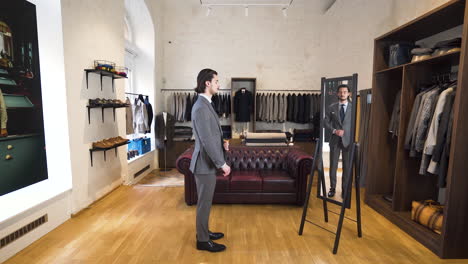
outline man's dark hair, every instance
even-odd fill
[[[349,93],[351,93],[350,88],[349,86],[345,84],[342,84],[337,87],[337,91],[338,93],[340,89],[343,88],[347,88]]]
[[[206,88],[206,81],[212,81],[212,80],[214,77],[214,75],[218,75],[219,74],[215,71],[207,68],[200,71],[197,78],[197,87],[195,88],[195,92],[200,93],[204,93]]]

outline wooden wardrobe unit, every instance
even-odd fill
[[[373,80],[371,114],[368,149],[366,193],[365,202],[374,209],[442,258],[468,258],[468,253],[468,57],[468,45],[466,37],[468,33],[468,23],[463,23],[468,14],[465,0],[453,0],[374,40]],[[454,105],[454,116],[445,201],[443,229],[441,236],[411,220],[411,201],[416,200],[437,199],[438,188],[436,185],[437,177],[418,175],[420,158],[410,158],[408,151],[404,149],[404,139],[415,97],[422,82],[430,81],[434,74],[450,71],[451,67],[459,64],[458,83]],[[461,51],[435,57],[422,61],[389,68],[385,56],[388,52],[388,46],[396,42],[405,41],[415,42],[463,24],[463,30]],[[395,97],[400,88],[402,92],[399,122],[400,128],[399,137],[393,139],[388,130]],[[384,200],[383,195],[394,195],[391,203]]]

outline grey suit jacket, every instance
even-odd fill
[[[192,109],[192,119],[193,131],[195,138],[195,147],[190,165],[190,169],[193,173],[200,174],[215,174],[217,169],[220,169],[225,163],[224,150],[223,146],[222,131],[217,113],[214,110],[207,99],[201,96],[200,95]]]
[[[341,139],[344,147],[348,147],[352,140],[351,136],[352,110],[353,105],[349,101],[346,109],[345,116],[343,123],[341,121],[339,116],[340,108],[340,104],[337,102],[328,106],[325,115],[324,126],[332,132],[334,129],[341,130],[345,130],[344,135]],[[333,146],[339,143],[340,137],[334,134],[332,134],[329,144]]]

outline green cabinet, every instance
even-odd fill
[[[47,175],[46,154],[44,136],[35,134],[35,135],[12,136],[5,138],[0,138],[0,196],[25,187],[41,181],[47,179]]]

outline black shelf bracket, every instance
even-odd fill
[[[106,152],[109,150],[114,149],[116,158],[117,156],[117,148],[121,146],[124,146],[130,143],[130,141],[127,141],[127,142],[123,144],[117,145],[113,147],[105,149],[94,149],[96,148],[89,149],[91,162],[91,167],[93,167],[93,152],[95,152],[102,151],[104,156],[104,161],[107,161],[107,157]]]
[[[102,70],[90,69],[85,69],[86,75],[86,86],[88,90],[89,88],[89,73],[95,73],[100,75],[100,79],[101,91],[103,90],[103,76],[107,76],[111,78],[112,78],[112,92],[115,92],[114,85],[114,80],[117,79],[126,79],[129,77],[119,75],[114,73]]]

